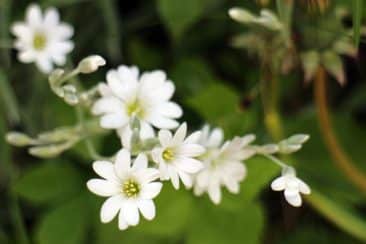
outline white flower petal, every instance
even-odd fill
[[[144,153],[140,153],[136,158],[133,164],[132,169],[135,170],[140,170],[147,169],[148,165],[148,161],[146,155]]]
[[[120,190],[119,186],[116,184],[106,180],[98,179],[92,179],[87,182],[87,188],[92,192],[97,195],[105,197],[109,197],[113,195],[119,194]]]
[[[201,155],[205,152],[205,148],[204,147],[197,144],[182,144],[184,145],[180,146],[178,151],[179,153],[182,157],[196,157]]]
[[[124,220],[124,216],[123,211],[121,211],[119,212],[118,221],[118,228],[121,230],[125,230],[129,227],[125,219]]]
[[[184,142],[188,144],[188,143],[197,144],[199,141],[202,134],[201,131],[197,131],[193,133],[187,137],[184,141]]]
[[[118,99],[114,97],[108,96],[109,97],[104,97],[98,100],[93,104],[92,111],[93,114],[98,115],[105,113],[115,113],[122,112],[123,103]]]
[[[123,203],[123,198],[119,195],[115,195],[117,196],[113,196],[107,199],[102,206],[100,214],[100,216],[102,223],[107,223],[113,220],[118,213],[118,212],[121,208]]]
[[[212,182],[209,186],[208,188],[208,192],[209,196],[213,203],[218,204],[221,202],[221,192],[220,185],[216,183]]]
[[[36,54],[31,50],[27,50],[25,51],[21,51],[18,53],[18,57],[19,61],[23,62],[24,63],[30,63],[35,61],[36,59]]]
[[[115,170],[117,175],[122,179],[124,178],[126,174],[130,171],[131,167],[131,156],[129,151],[125,149],[121,149],[117,154],[115,164]]]
[[[281,191],[285,189],[286,187],[286,177],[281,176],[281,177],[276,178],[271,184],[271,186],[272,190],[277,191]]]
[[[186,157],[182,157],[182,158],[177,159],[174,161],[174,165],[184,172],[194,174],[200,171],[204,167],[201,161],[191,158]]]
[[[44,58],[39,58],[36,60],[36,64],[39,70],[42,72],[47,74],[51,72],[53,68],[53,64],[52,64],[51,60]]]
[[[158,182],[153,182],[145,185],[141,190],[141,191],[140,195],[141,199],[146,199],[144,200],[151,199],[152,199],[156,197],[160,192],[162,188],[162,183]]]
[[[222,129],[220,128],[217,128],[213,129],[208,139],[207,144],[206,146],[211,147],[219,147],[222,143],[224,138],[224,134]]]
[[[298,191],[295,191],[286,189],[284,193],[286,201],[291,205],[295,207],[298,207],[302,205],[302,200],[300,195]]]
[[[190,189],[193,185],[193,181],[192,176],[182,171],[178,171],[178,174],[182,182],[186,187],[186,188]]]
[[[173,129],[179,126],[179,123],[176,121],[172,119],[167,118],[155,113],[151,115],[153,116],[149,116],[146,118],[146,122],[147,121],[153,125],[158,128],[165,129]]]
[[[177,190],[178,190],[180,185],[179,178],[178,174],[173,167],[169,166],[171,167],[168,167],[168,171],[169,177],[172,183],[173,187]]]
[[[35,4],[32,4],[27,8],[26,13],[26,20],[29,25],[30,23],[30,26],[35,27],[40,26],[42,23],[42,13],[40,8],[39,5]]]
[[[118,182],[118,178],[116,176],[113,163],[112,163],[108,161],[97,161],[93,163],[93,168],[96,173],[103,178],[108,180]]]
[[[171,140],[172,142],[172,135],[170,131],[166,130],[160,130],[158,134],[159,140],[161,144],[163,147],[167,147],[170,146]]]
[[[153,201],[151,200],[141,200],[137,202],[138,207],[141,213],[147,220],[151,220],[154,219],[156,212],[155,205]]]
[[[146,184],[151,182],[159,178],[160,176],[159,170],[158,170],[154,168],[147,168],[143,170],[141,170],[136,172],[136,176],[137,176],[140,183],[142,184]]]
[[[48,8],[45,12],[44,20],[44,24],[50,27],[53,27],[58,25],[60,20],[59,15],[59,14],[56,8],[52,7],[50,8]]]
[[[183,114],[183,112],[180,106],[175,103],[171,102],[165,102],[161,104],[160,104],[158,108],[157,107],[157,112],[161,114],[162,116],[172,118],[178,118],[182,116]]]
[[[137,205],[135,201],[133,200],[128,200],[124,202],[123,207],[121,210],[123,213],[124,220],[126,221],[128,225],[136,226],[139,222],[139,214]]]
[[[125,116],[121,113],[111,113],[113,114],[108,114],[101,117],[100,124],[102,128],[109,129],[116,129],[125,126],[128,122],[128,121]]]
[[[299,179],[297,179],[298,183],[299,191],[304,194],[309,194],[311,193],[311,189],[310,188],[306,183]]]
[[[183,123],[177,130],[174,135],[173,139],[172,140],[172,144],[175,145],[180,145],[184,140],[186,136],[187,130],[187,124],[185,123]]]

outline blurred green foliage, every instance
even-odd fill
[[[94,175],[90,166],[92,162],[83,144],[66,153],[59,159],[43,161],[30,157],[24,150],[10,148],[3,139],[6,130],[17,129],[33,134],[62,125],[71,125],[77,122],[73,109],[51,94],[46,79],[31,65],[19,64],[14,53],[0,46],[0,80],[8,80],[15,93],[16,102],[19,106],[21,121],[14,120],[14,111],[6,100],[13,101],[12,94],[1,94],[0,147],[0,194],[1,198],[0,205],[0,243],[16,243],[16,233],[11,215],[12,206],[5,199],[11,198],[11,191],[20,199],[20,206],[31,242],[36,244],[129,243],[169,244],[174,243],[200,244],[247,243],[359,243],[355,237],[340,231],[336,226],[306,204],[304,208],[292,209],[285,204],[279,194],[268,191],[270,182],[279,172],[278,168],[263,158],[255,157],[247,162],[248,176],[241,186],[241,193],[237,195],[224,194],[222,203],[218,206],[213,205],[206,196],[199,199],[186,190],[174,191],[167,183],[156,201],[157,217],[152,222],[144,221],[139,226],[123,232],[119,231],[115,222],[104,225],[99,222],[99,209],[103,200],[94,196],[86,190],[85,182]],[[261,100],[257,92],[260,74],[260,62],[243,51],[230,47],[230,40],[235,34],[248,30],[229,19],[226,11],[232,6],[242,6],[258,12],[260,8],[256,1],[228,0],[158,0],[154,1],[72,0],[44,0],[38,2],[44,6],[55,6],[61,9],[63,20],[75,26],[75,50],[69,58],[76,63],[82,57],[91,53],[101,54],[110,61],[107,68],[95,75],[82,77],[83,83],[88,87],[103,79],[105,71],[119,64],[138,65],[142,70],[165,69],[177,87],[175,100],[184,106],[186,112],[183,119],[193,124],[193,129],[199,128],[203,122],[222,127],[227,138],[248,133],[256,133],[258,142],[271,142],[263,121],[264,116]],[[290,163],[295,163],[299,173],[309,185],[346,211],[352,207],[356,219],[366,223],[365,196],[346,180],[343,174],[335,166],[321,138],[309,88],[304,86],[301,71],[297,71],[280,81],[280,110],[283,115],[283,125],[285,136],[295,133],[308,133],[312,138],[295,159],[289,158]],[[359,168],[365,172],[366,96],[364,45],[362,35],[359,63],[348,59],[343,60],[347,67],[348,85],[341,89],[334,81],[329,87],[336,128],[343,146],[350,154]],[[0,4],[0,23],[5,26],[0,33],[0,42],[9,38],[8,24],[23,18],[25,8],[30,2],[25,0],[16,0],[10,5]],[[310,42],[328,31],[334,32],[331,26],[304,22],[294,23],[312,28],[319,36],[298,36],[300,43]],[[96,138],[100,150],[107,155],[118,149],[119,141],[108,136],[103,138]],[[321,14],[305,12],[302,4],[294,12],[299,15],[308,15],[321,23]],[[331,8],[342,4],[351,9],[350,1],[331,1]],[[274,1],[268,7],[276,9]],[[7,57],[11,55],[11,66]]]

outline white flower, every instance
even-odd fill
[[[12,25],[11,31],[17,38],[15,42],[15,48],[19,50],[18,59],[24,63],[30,63],[35,62],[37,66],[42,72],[47,73],[51,72],[53,68],[53,63],[60,65],[64,65],[66,61],[66,54],[72,51],[74,46],[72,41],[68,40],[73,36],[73,29],[70,25],[60,22],[60,18],[57,9],[53,8],[48,8],[43,16],[42,12],[39,6],[35,4],[31,4],[26,11],[26,18],[25,22],[17,22]]]
[[[100,66],[104,66],[106,63],[105,59],[102,57],[98,55],[92,55],[85,58],[79,62],[78,67],[79,72],[82,73],[86,74],[95,72]]]
[[[285,169],[284,169],[281,176],[275,179],[271,184],[271,188],[275,191],[283,191],[284,189],[284,194],[285,198],[290,205],[297,207],[301,206],[302,202],[301,196],[300,193],[304,194],[308,194],[312,193],[308,185],[300,179],[296,177],[296,173],[294,169],[290,167],[289,167]]]
[[[148,168],[148,162],[147,157],[143,154],[139,154],[131,166],[131,160],[129,150],[122,149],[118,153],[114,164],[107,161],[97,161],[93,164],[93,168],[97,174],[104,179],[92,179],[87,182],[87,186],[90,191],[100,196],[108,197],[101,209],[101,222],[106,223],[112,221],[119,212],[118,219],[119,229],[123,230],[128,228],[128,226],[136,226],[139,222],[139,211],[147,220],[152,220],[155,216],[155,206],[153,200],[160,192],[162,187],[162,182],[152,182],[160,176],[158,170],[153,168]]]
[[[200,132],[195,132],[186,138],[187,128],[186,123],[183,123],[177,130],[173,136],[171,132],[167,130],[160,130],[158,135],[161,146],[152,150],[152,159],[158,164],[162,180],[171,180],[174,188],[179,189],[179,178],[186,187],[192,187],[192,175],[202,169],[203,165],[200,161],[194,158],[205,152],[205,148],[197,143],[196,142],[200,135]]]
[[[255,151],[247,146],[256,138],[252,135],[248,135],[243,137],[235,137],[232,141],[228,141],[223,144],[223,131],[218,128],[213,129],[211,133],[208,126],[205,126],[202,130],[202,135],[199,141],[199,143],[207,148],[206,153],[199,158],[204,162],[204,169],[199,172],[195,177],[194,192],[197,195],[201,195],[205,192],[207,192],[211,200],[216,204],[220,203],[221,199],[221,187],[225,186],[230,192],[235,194],[239,193],[240,187],[240,182],[246,177],[246,168],[242,161],[254,155]]]
[[[124,130],[132,118],[136,117],[140,121],[141,129],[143,134],[150,134],[154,132],[152,126],[162,129],[171,129],[176,128],[179,124],[174,120],[182,116],[182,110],[177,104],[170,101],[173,95],[175,88],[172,82],[167,79],[166,74],[162,71],[158,71],[146,72],[139,76],[139,71],[137,67],[129,67],[121,65],[115,70],[110,70],[107,74],[107,85],[101,84],[99,89],[102,96],[94,105],[92,110],[95,115],[102,115],[100,123],[103,128]]]

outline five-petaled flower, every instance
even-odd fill
[[[60,18],[57,9],[53,8],[48,8],[43,16],[42,12],[39,6],[35,4],[31,4],[26,11],[26,18],[25,22],[17,22],[13,24],[11,29],[16,38],[14,45],[19,52],[18,57],[19,60],[24,63],[36,63],[39,70],[45,73],[50,73],[53,68],[53,62],[57,65],[64,65],[66,61],[66,55],[73,50],[74,45],[72,41],[68,40],[73,36],[73,27],[67,24],[60,22]]]
[[[160,143],[160,146],[152,150],[152,158],[158,165],[162,180],[171,180],[174,188],[179,189],[179,178],[187,188],[192,187],[193,181],[192,177],[203,168],[202,162],[195,158],[205,153],[205,148],[197,143],[199,137],[201,132],[195,132],[186,138],[187,130],[187,126],[184,122],[177,130],[173,136],[171,132],[167,130],[160,130],[158,135]]]
[[[179,125],[176,119],[182,116],[182,110],[179,105],[170,101],[175,90],[173,83],[167,79],[166,74],[162,71],[158,71],[146,72],[139,76],[139,71],[137,67],[128,67],[123,65],[114,70],[110,70],[107,74],[107,84],[100,84],[99,89],[102,97],[95,102],[92,110],[95,115],[102,115],[100,123],[103,128],[112,129],[118,129],[121,135],[122,132],[133,118],[137,118],[140,122],[141,126],[141,133],[150,135],[153,134],[153,126],[160,129],[171,129],[175,128]]]
[[[287,202],[291,205],[295,207],[298,207],[302,205],[302,201],[300,193],[304,194],[308,194],[312,193],[308,185],[300,179],[296,177],[296,173],[294,169],[290,167],[286,168],[284,168],[282,172],[282,176],[279,177],[274,180],[271,184],[271,188],[275,191],[284,191],[284,195]]]
[[[90,191],[100,196],[108,197],[101,209],[101,222],[106,223],[112,221],[119,212],[118,221],[119,229],[123,230],[128,228],[128,226],[136,226],[139,222],[139,211],[147,220],[152,220],[155,216],[155,206],[153,200],[160,192],[162,187],[162,183],[154,181],[160,177],[158,169],[148,168],[148,161],[145,154],[139,154],[131,166],[131,156],[128,150],[122,149],[117,154],[115,163],[107,161],[97,161],[93,164],[93,168],[97,174],[104,179],[92,179],[87,182],[87,186]]]

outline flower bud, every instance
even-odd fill
[[[98,55],[92,55],[85,58],[79,62],[78,67],[79,72],[85,74],[91,73],[96,71],[100,66],[104,66],[106,63],[106,62],[104,58]]]
[[[256,17],[248,11],[247,10],[235,7],[236,8],[231,8],[229,11],[229,16],[234,20],[241,23],[248,23],[254,21]]]
[[[10,144],[15,146],[19,146],[20,147],[29,145],[33,143],[33,139],[28,136],[25,134],[18,132],[9,132],[11,133],[7,133],[6,137],[6,141]]]

